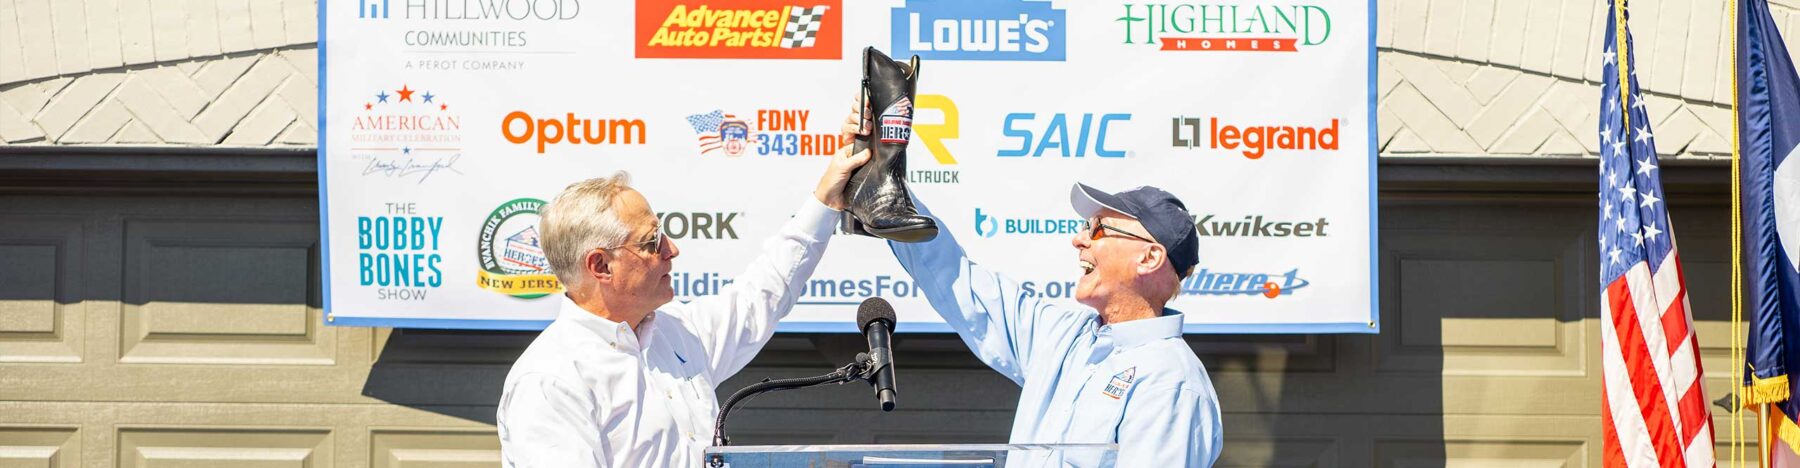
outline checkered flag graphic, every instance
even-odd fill
[[[718,132],[721,125],[725,119],[726,115],[720,110],[716,110],[709,113],[692,115],[687,117],[687,120],[697,133],[704,134]]]
[[[781,48],[801,48],[814,46],[819,31],[823,26],[822,18],[829,6],[820,5],[808,8],[795,6],[790,9],[790,15],[785,32],[780,44]]]

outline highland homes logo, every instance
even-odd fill
[[[520,198],[503,203],[487,216],[481,225],[478,237],[477,253],[481,268],[477,280],[480,288],[522,299],[533,299],[563,291],[562,287],[551,271],[540,241],[538,229],[539,211],[546,202],[530,198]]]
[[[795,59],[840,59],[842,46],[841,0],[804,0],[805,5],[796,5],[787,0],[640,0],[636,2],[634,47],[636,58]]]

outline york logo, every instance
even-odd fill
[[[1108,132],[1112,125],[1130,120],[1133,115],[1116,113],[1104,114],[1049,114],[1047,118],[1041,118],[1035,113],[1011,113],[1006,115],[1003,125],[1003,135],[1009,139],[1016,139],[1016,148],[1000,150],[997,155],[1001,157],[1041,157],[1047,154],[1063,157],[1086,157],[1090,154],[1104,158],[1122,158],[1127,156],[1127,152],[1108,145]]]
[[[1329,224],[1327,218],[1321,217],[1314,221],[1287,221],[1266,218],[1262,215],[1246,215],[1239,219],[1216,219],[1215,215],[1209,214],[1195,222],[1196,231],[1202,236],[1215,237],[1328,237],[1327,228]]]
[[[1202,268],[1182,282],[1182,292],[1186,294],[1231,296],[1236,295],[1252,296],[1258,295],[1271,299],[1292,294],[1310,285],[1310,281],[1300,278],[1297,268],[1281,273],[1251,273],[1217,272]]]
[[[1328,125],[1316,126],[1270,125],[1237,125],[1221,121],[1216,117],[1206,119],[1183,117],[1171,118],[1171,146],[1179,148],[1199,148],[1233,150],[1239,152],[1248,159],[1261,159],[1269,149],[1293,152],[1335,151],[1339,149],[1339,119],[1331,119]]]
[[[1121,16],[1116,19],[1123,29],[1125,44],[1159,44],[1162,51],[1233,51],[1256,52],[1297,52],[1299,46],[1312,46],[1322,44],[1331,36],[1331,17],[1323,7],[1301,4],[1211,4],[1207,3],[1153,4],[1127,4]]]
[[[1084,220],[1056,218],[1002,218],[994,216],[980,208],[976,208],[974,213],[977,235],[990,238],[1000,234],[1015,235],[1071,235],[1080,231]]]
[[[818,1],[811,6],[795,6],[785,1],[769,0],[702,1],[666,0],[638,0],[636,8],[635,56],[639,58],[806,59],[837,59],[841,57],[841,6],[839,0]]]
[[[664,236],[673,239],[739,239],[738,235],[732,224],[742,212],[662,212],[657,214]]]
[[[911,0],[905,6],[893,9],[891,16],[891,49],[896,57],[914,53],[924,59],[949,60],[1045,61],[1065,61],[1066,28],[1064,24],[1065,11],[1053,8],[1048,1],[1011,1]]]
[[[505,116],[501,123],[501,132],[507,141],[514,144],[534,144],[537,153],[543,154],[550,145],[560,144],[570,148],[579,145],[616,145],[645,144],[645,122],[639,119],[578,118],[574,113],[565,113],[563,118],[539,119],[524,111],[513,111]]]

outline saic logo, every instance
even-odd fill
[[[1210,237],[1328,237],[1326,230],[1329,224],[1327,218],[1321,217],[1314,221],[1279,221],[1266,218],[1262,215],[1246,215],[1240,220],[1226,220],[1214,221],[1215,215],[1209,214],[1196,221],[1195,227],[1199,235]]]
[[[891,17],[891,48],[895,57],[914,54],[926,59],[949,60],[1065,61],[1065,12],[1051,7],[1050,2],[1009,0],[975,2],[958,0],[910,0],[905,6],[893,9]]]
[[[658,212],[657,216],[664,235],[672,239],[739,239],[732,222],[744,212]]]
[[[1289,4],[1285,5],[1231,4],[1127,4],[1123,15],[1115,20],[1123,24],[1124,44],[1161,44],[1161,51],[1216,51],[1295,52],[1300,45],[1311,46],[1322,44],[1329,39],[1331,32],[1331,17],[1324,8],[1313,5]]]
[[[1000,157],[1042,157],[1048,151],[1065,158],[1074,157],[1086,157],[1091,151],[1095,156],[1105,158],[1122,158],[1128,156],[1126,151],[1108,147],[1107,139],[1109,128],[1115,122],[1129,121],[1133,115],[1119,113],[1097,114],[1051,114],[1047,123],[1038,123],[1038,113],[1010,113],[1005,116],[1002,133],[1008,138],[1019,138],[1018,147],[1014,149],[1002,149],[996,154]]]
[[[1077,219],[1047,218],[1001,218],[990,215],[979,207],[974,210],[975,226],[978,235],[990,238],[1000,234],[1015,235],[1071,235],[1080,231],[1084,221]]]
[[[477,284],[480,288],[522,299],[533,299],[560,292],[564,289],[553,274],[542,246],[538,229],[539,211],[546,202],[529,198],[520,198],[503,203],[489,214],[481,224],[477,238],[477,259],[481,269],[478,273]]]
[[[537,154],[544,154],[548,145],[562,143],[569,145],[626,145],[647,143],[645,121],[638,119],[578,118],[571,112],[565,114],[564,118],[536,119],[526,111],[512,111],[501,120],[501,133],[507,141],[514,144],[526,144],[534,141]]]
[[[1272,299],[1291,294],[1310,285],[1310,281],[1300,278],[1297,269],[1291,269],[1283,273],[1245,273],[1215,272],[1208,269],[1201,269],[1182,282],[1182,293],[1187,294],[1210,295],[1259,295]]]
[[[702,155],[717,151],[727,156],[741,156],[753,150],[758,156],[830,156],[843,144],[837,133],[809,132],[810,111],[799,109],[757,109],[755,113],[755,124],[753,128],[744,118],[719,110],[688,116],[686,120],[696,133],[697,143]]]
[[[1221,122],[1217,117],[1209,118],[1203,123],[1200,118],[1176,117],[1171,119],[1172,127],[1171,146],[1178,148],[1197,148],[1237,150],[1242,146],[1241,154],[1248,159],[1261,159],[1269,149],[1297,152],[1334,151],[1339,150],[1339,119],[1331,119],[1329,125],[1316,127],[1283,125],[1260,125],[1240,126]]]
[[[841,55],[841,8],[838,0],[830,0],[808,7],[770,0],[717,1],[728,6],[716,6],[703,1],[690,3],[684,0],[638,0],[636,7],[635,57],[642,58],[838,59]]]

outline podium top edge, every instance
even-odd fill
[[[874,444],[848,445],[774,445],[712,446],[704,450],[705,454],[756,453],[850,452],[884,452],[929,451],[933,452],[952,451],[1001,451],[1024,450],[1097,450],[1117,451],[1118,444],[1075,443],[1071,444]]]

